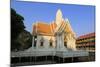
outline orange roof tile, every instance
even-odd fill
[[[43,22],[39,22],[34,25],[33,26],[33,34],[36,33],[36,34],[47,35],[53,35],[54,33],[55,27],[56,29],[56,24],[54,23],[48,24]]]
[[[53,33],[54,32],[57,26],[55,22],[54,22],[49,25],[51,25],[51,29]]]

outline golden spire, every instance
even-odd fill
[[[59,8],[56,14],[56,21],[57,27],[62,21],[62,13],[60,9]]]

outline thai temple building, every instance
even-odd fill
[[[39,21],[41,22],[34,22],[32,28],[32,36],[33,38],[32,43],[32,47],[26,50],[17,52],[12,52],[11,55],[12,58],[19,57],[20,57],[20,60],[23,60],[22,57],[28,57],[29,59],[29,60],[33,61],[30,59],[35,58],[36,58],[35,60],[39,58],[40,56],[43,59],[44,56],[46,59],[51,56],[53,58],[54,56],[54,58],[56,57],[63,58],[59,60],[63,62],[64,62],[64,59],[67,58],[80,57],[84,57],[89,55],[90,54],[86,51],[82,50],[77,50],[76,45],[76,35],[72,28],[68,19],[64,19],[63,16],[63,15],[60,9],[59,9],[56,14],[56,16],[55,20],[50,23],[43,22]],[[58,60],[57,58],[56,60]]]
[[[75,45],[76,41],[76,38],[75,40],[76,36],[72,29],[68,19],[64,19],[62,14],[61,10],[58,10],[56,14],[56,17],[54,21],[49,24],[44,22],[37,22],[34,24],[33,25],[33,33],[32,31],[33,39],[33,44],[34,48],[39,49],[47,50],[45,49],[50,50],[48,49],[52,50],[56,48],[56,49],[61,50],[65,50],[69,49],[72,50],[76,50],[76,43]]]

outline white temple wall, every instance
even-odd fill
[[[67,34],[67,38],[68,42],[67,40],[67,45],[69,49],[76,50],[76,43],[75,45],[76,40],[73,38],[71,34]]]
[[[67,41],[68,39],[67,44],[67,49],[64,45],[64,34],[63,33],[60,35],[56,35],[56,37],[52,36],[48,36],[38,35],[37,38],[36,49],[41,50],[41,49],[44,50],[56,50],[54,49],[61,50],[65,50],[69,49],[76,50],[76,46],[75,41],[76,41],[72,36],[71,34],[67,34]],[[53,41],[52,44],[53,46],[51,48],[50,43],[50,39],[54,40]],[[41,39],[43,39],[43,46],[41,46]],[[34,45],[34,36],[33,39],[33,43],[32,44]],[[57,39],[57,43],[56,41]],[[34,47],[35,46],[33,46],[33,47]]]
[[[52,41],[52,45],[54,46],[50,47],[50,42],[51,36],[47,36],[39,35],[38,34],[37,39],[36,49],[41,50],[41,49],[44,50],[54,50],[56,46],[55,41],[55,37],[52,37],[53,43]],[[43,46],[41,46],[41,39],[43,39]]]

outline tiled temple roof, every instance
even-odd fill
[[[55,30],[57,26],[56,23],[46,24],[48,23],[43,22],[39,22],[33,25],[33,33],[31,34],[37,33],[35,34],[46,35],[54,35],[54,30]]]

